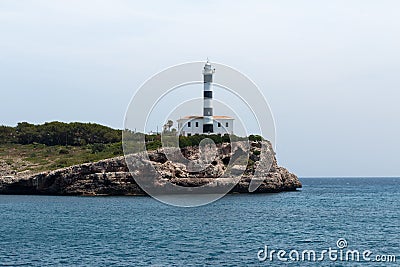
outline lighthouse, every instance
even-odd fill
[[[212,68],[211,63],[207,60],[204,66],[203,71],[203,82],[204,80],[203,89],[203,116],[195,115],[191,115],[183,117],[177,120],[178,124],[178,128],[177,135],[189,136],[199,134],[217,134],[221,135],[228,134],[233,134],[233,126],[234,118],[227,116],[214,116],[213,111],[213,87],[212,89],[213,76],[215,72],[215,68]]]
[[[213,133],[213,108],[212,104],[213,94],[212,84],[213,80],[213,75],[215,71],[212,67],[209,61],[207,60],[206,64],[205,64],[203,72],[204,82],[204,87],[203,108],[203,133]]]

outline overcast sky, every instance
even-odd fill
[[[40,123],[53,120],[95,122],[122,129],[125,110],[134,92],[149,77],[167,67],[184,62],[209,59],[234,67],[249,76],[261,89],[269,102],[276,121],[277,135],[277,154],[279,163],[300,176],[400,176],[400,104],[400,1],[370,0],[300,1],[194,1],[27,1],[1,0],[0,5],[0,124],[13,125],[21,121]]]

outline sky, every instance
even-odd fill
[[[22,121],[37,123],[56,120],[68,122],[72,121],[95,122],[123,129],[124,114],[134,93],[148,78],[167,67],[181,63],[207,59],[230,66],[249,76],[263,92],[272,110],[276,125],[276,151],[279,164],[302,177],[365,176],[400,176],[400,125],[399,121],[400,77],[400,2],[395,0],[344,0],[206,1],[56,1],[27,1],[1,0],[0,5],[0,124],[14,125]]]

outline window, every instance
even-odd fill
[[[188,122],[188,127],[191,127],[191,122]]]
[[[227,121],[226,123],[226,127],[229,127],[229,125]]]
[[[199,127],[199,123],[197,121],[195,124],[196,127]]]
[[[218,123],[218,127],[221,127],[221,123],[219,121]]]

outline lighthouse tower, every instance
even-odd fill
[[[213,77],[215,70],[211,65],[208,59],[203,70],[204,83],[203,98],[203,116],[195,115],[191,115],[182,117],[177,120],[178,124],[178,128],[177,135],[188,136],[199,134],[218,134],[222,135],[227,134],[233,134],[233,128],[234,118],[227,116],[214,116],[212,103],[213,101],[213,90],[212,85],[213,81]]]
[[[207,60],[206,64],[205,64],[203,72],[204,80],[204,90],[203,111],[203,133],[212,133],[214,132],[213,127],[213,109],[212,104],[213,92],[212,85],[213,79],[213,75],[215,71],[212,67],[209,61]]]

